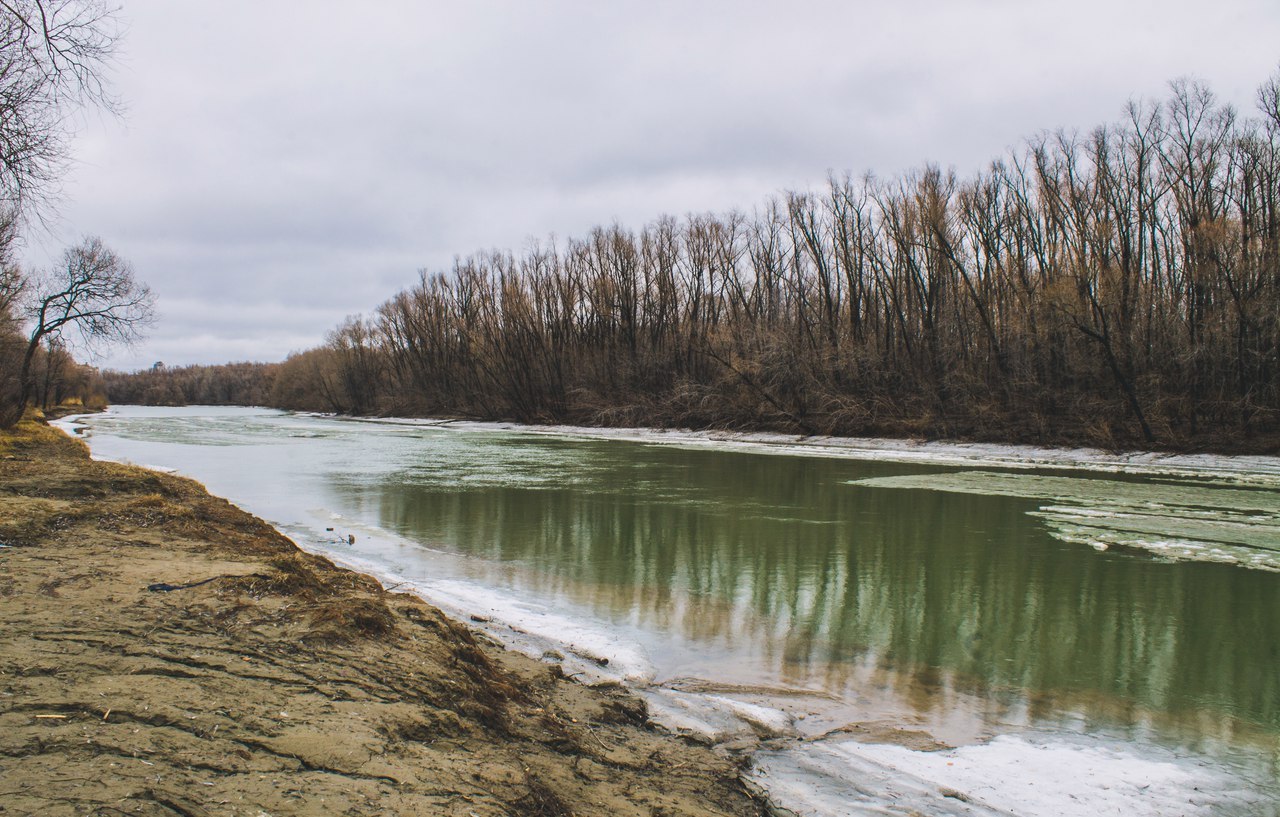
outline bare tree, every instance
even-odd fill
[[[67,164],[72,117],[87,107],[116,111],[119,105],[109,92],[104,77],[119,34],[113,9],[100,0],[0,0],[0,208],[11,214],[38,215],[56,193],[56,185]]]
[[[21,366],[17,399],[0,408],[0,427],[9,427],[21,418],[33,390],[32,362],[43,341],[59,340],[79,341],[82,346],[133,342],[154,318],[153,297],[148,287],[136,281],[131,266],[96,237],[90,237],[65,251],[60,269],[31,280],[25,299],[25,315],[31,328]]]
[[[57,184],[67,166],[75,115],[89,107],[115,112],[119,106],[105,84],[106,67],[119,36],[113,9],[102,0],[0,0],[0,421],[12,421],[11,414],[20,417],[30,392],[31,345],[23,338],[20,305],[31,284],[14,263],[23,222],[42,220],[58,193]]]

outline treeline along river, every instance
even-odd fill
[[[1087,131],[1040,134],[966,179],[932,166],[891,179],[835,175],[818,189],[790,192],[751,211],[658,218],[637,230],[615,225],[515,252],[477,252],[395,294],[373,313],[335,327],[325,344],[279,363],[108,374],[109,399],[117,403],[233,403],[362,415],[439,416],[579,424],[780,430],[820,434],[946,437],[995,441],[1248,452],[1280,450],[1280,83],[1278,74],[1259,88],[1256,116],[1222,105],[1208,88],[1188,80],[1172,83],[1168,100],[1132,104],[1120,121]]]

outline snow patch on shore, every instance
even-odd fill
[[[797,733],[794,718],[780,709],[746,702],[720,695],[685,692],[667,687],[655,686],[635,691],[646,701],[652,719],[671,731],[708,744],[720,744],[736,741],[752,742],[782,737],[794,737]]]
[[[1158,817],[1232,814],[1276,817],[1277,805],[1250,791],[1245,781],[1220,768],[1154,750],[1137,755],[1116,746],[1090,741],[1039,740],[1020,736],[1000,736],[987,743],[938,752],[917,751],[894,745],[853,742],[821,742],[782,750],[757,752],[751,779],[771,796],[798,814],[820,817],[873,814],[900,815],[927,814],[936,817],[1098,817]]]

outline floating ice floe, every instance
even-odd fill
[[[1068,477],[986,471],[967,471],[947,473],[906,475],[855,480],[849,484],[869,488],[936,491],[1041,500],[1045,502],[1030,514],[1044,520],[1050,534],[1063,541],[1089,545],[1101,550],[1116,547],[1140,549],[1171,559],[1225,562],[1258,569],[1280,570],[1280,485],[1271,488],[1230,486],[1217,481],[1135,482],[1101,478]]]
[[[788,455],[981,468],[1034,469],[1077,469],[1112,473],[1220,478],[1234,483],[1280,486],[1280,457],[1202,454],[1171,454],[1141,451],[1116,453],[1087,448],[1063,448],[989,443],[927,442],[898,439],[790,435],[770,432],[697,431],[676,429],[602,428],[567,426],[533,426],[501,422],[457,421],[434,419],[378,418],[367,422],[481,432],[512,432],[583,439],[612,439],[634,442]]]

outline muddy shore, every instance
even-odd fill
[[[737,761],[663,732],[648,723],[643,704],[620,687],[587,688],[564,679],[557,668],[489,645],[417,598],[386,592],[375,581],[303,552],[274,529],[183,478],[90,459],[83,444],[41,424],[25,423],[0,437],[0,611],[7,632],[0,642],[0,814],[276,815],[757,815],[765,812],[739,782]]]

